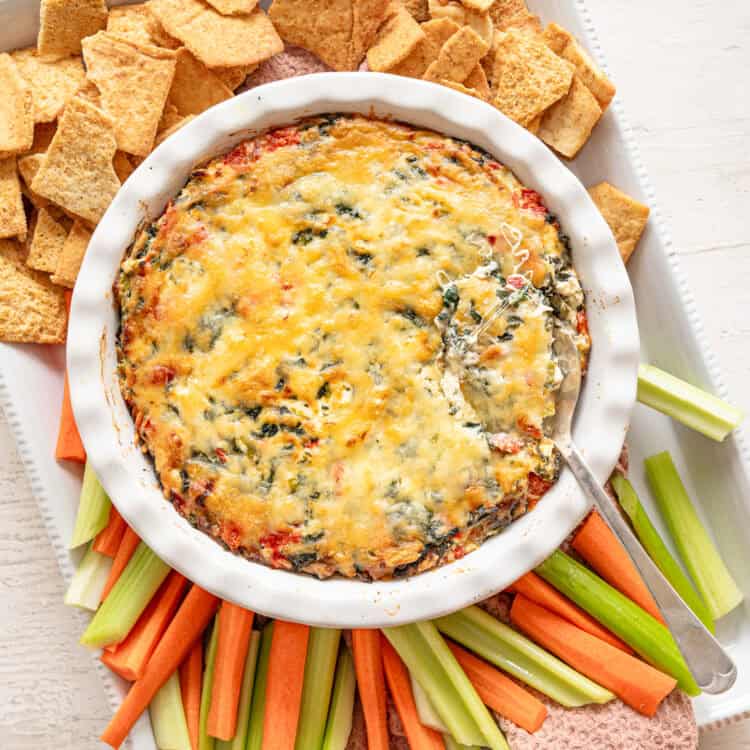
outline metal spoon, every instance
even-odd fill
[[[567,464],[575,476],[579,485],[623,544],[655,599],[684,658],[699,687],[706,693],[717,694],[729,690],[736,680],[737,670],[732,660],[715,638],[694,614],[652,561],[620,513],[614,501],[603,489],[573,442],[571,434],[572,420],[580,393],[581,377],[579,353],[571,335],[566,332],[558,332],[556,349],[559,363],[564,375],[558,394],[555,432],[552,439]]]

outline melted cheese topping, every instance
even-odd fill
[[[275,566],[313,573],[380,578],[424,569],[465,554],[527,509],[556,479],[559,462],[545,433],[559,379],[552,349],[556,325],[577,328],[582,352],[588,348],[582,294],[556,223],[535,192],[524,189],[510,171],[473,146],[434,133],[361,117],[327,116],[267,133],[199,169],[158,221],[141,231],[123,265],[117,289],[121,307],[120,368],[123,391],[165,492],[180,512],[235,551]]]

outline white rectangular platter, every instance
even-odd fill
[[[605,179],[652,206],[652,218],[640,246],[628,268],[635,291],[642,344],[642,358],[722,396],[726,395],[668,236],[661,222],[650,185],[617,98],[579,157],[569,165],[586,187]],[[64,351],[62,347],[0,345],[0,402],[11,425],[64,578],[69,581],[79,557],[65,548],[73,527],[80,484],[80,470],[53,460],[63,380]],[[632,476],[643,501],[658,521],[643,478],[642,458],[665,449],[672,453],[692,496],[746,597],[750,597],[750,578],[745,574],[750,568],[750,462],[741,431],[719,445],[644,407],[636,406],[629,437]],[[699,726],[750,711],[750,614],[747,603],[722,621],[717,632],[737,663],[740,677],[731,691],[719,696],[701,696],[694,702]],[[529,4],[546,22],[554,20],[578,35],[601,64],[605,64],[584,0],[530,0]],[[0,51],[33,44],[37,28],[38,0],[0,0]],[[125,686],[96,660],[113,710],[121,700]],[[134,750],[155,749],[147,716],[143,716],[129,742]]]

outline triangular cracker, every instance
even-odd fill
[[[54,273],[51,277],[51,281],[62,286],[73,288],[92,234],[86,226],[79,222],[74,222],[64,244]]]
[[[182,47],[177,53],[175,74],[169,94],[168,101],[173,104],[181,115],[199,114],[212,106],[233,96],[233,91],[229,88],[209,69],[186,49]]]
[[[108,11],[105,0],[41,0],[40,9],[40,25],[37,43],[37,48],[40,55],[55,57],[62,57],[81,53],[81,40],[104,28],[106,24]]]
[[[367,52],[367,60],[369,68],[374,71],[387,71],[399,64],[409,56],[414,49],[425,37],[424,32],[411,15],[397,0],[393,0],[390,5],[386,19],[378,31],[378,35],[375,42]]]
[[[13,237],[18,237],[23,241],[26,236],[27,230],[26,217],[21,196],[21,189],[15,156],[0,160],[0,237],[4,238]]]
[[[29,267],[44,272],[51,273],[55,271],[70,227],[70,222],[57,211],[54,216],[51,211],[43,208],[38,211],[30,237],[29,250],[26,262]]]

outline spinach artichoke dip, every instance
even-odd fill
[[[561,463],[548,436],[561,374],[552,349],[558,329],[573,331],[584,360],[590,347],[582,291],[571,262],[567,239],[537,193],[524,187],[505,166],[469,143],[403,124],[356,116],[326,115],[264,133],[194,171],[182,191],[155,222],[142,228],[123,262],[115,290],[121,313],[118,348],[120,382],[143,450],[151,455],[166,498],[192,523],[236,553],[271,566],[326,577],[336,574],[370,580],[410,575],[462,557],[531,508],[556,480]]]

